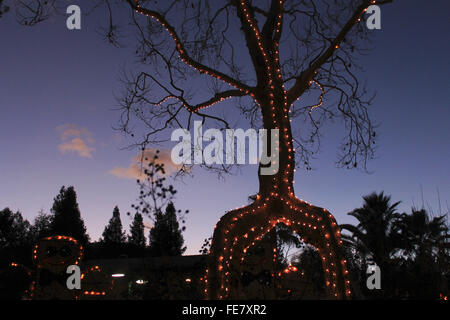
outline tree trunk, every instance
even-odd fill
[[[273,97],[260,98],[264,129],[279,129],[279,167],[278,172],[272,175],[261,175],[262,164],[258,169],[259,185],[259,191],[256,201],[248,206],[228,212],[220,220],[215,228],[211,247],[207,273],[205,278],[207,285],[206,294],[208,299],[220,299],[265,298],[257,295],[243,296],[242,277],[242,271],[246,261],[247,250],[252,247],[274,228],[277,223],[283,223],[290,227],[301,236],[303,241],[309,243],[318,249],[325,273],[326,288],[329,297],[341,299],[350,296],[350,283],[347,276],[346,262],[342,255],[340,235],[340,231],[332,215],[325,209],[313,206],[296,198],[294,194],[293,181],[295,163],[290,122],[284,92],[274,90]],[[275,252],[268,252],[266,258],[271,260]],[[272,277],[277,277],[273,269]]]

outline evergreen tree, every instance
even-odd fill
[[[29,222],[25,219],[23,219],[22,215],[18,210],[16,213],[12,212],[8,207],[0,211],[0,250],[6,248],[12,248],[24,245],[28,242],[28,232],[30,228]]]
[[[179,224],[177,220],[176,210],[172,202],[169,202],[164,213],[160,211],[155,213],[155,225],[150,231],[150,251],[153,256],[178,256],[184,253],[187,247],[183,247],[184,241],[182,234],[182,230],[179,228]]]
[[[30,233],[33,240],[35,242],[45,237],[53,235],[52,234],[52,216],[48,214],[46,214],[42,209],[35,218],[33,224],[30,229]]]
[[[150,254],[156,256],[166,255],[171,256],[181,255],[187,249],[183,247],[184,241],[182,233],[185,229],[185,218],[189,211],[185,209],[184,214],[180,214],[182,210],[175,210],[172,200],[177,192],[172,185],[167,185],[167,178],[165,168],[165,164],[159,161],[159,152],[157,149],[150,160],[145,156],[144,161],[148,161],[144,173],[147,178],[137,181],[140,189],[139,202],[131,206],[135,211],[135,215],[146,216],[151,220],[154,226],[150,232],[149,239],[150,245],[148,249]],[[144,150],[144,155],[150,155],[148,151]],[[165,206],[166,212],[162,213]]]
[[[122,229],[122,225],[120,217],[120,212],[118,207],[116,206],[113,211],[113,215],[109,222],[109,223],[105,228],[103,232],[102,237],[103,237],[102,242],[110,244],[112,243],[117,244],[124,243],[125,241],[125,235]]]
[[[77,201],[77,196],[73,186],[66,188],[64,185],[60,190],[59,194],[54,198],[54,202],[51,211],[53,213],[51,230],[54,235],[64,235],[73,237],[85,245],[89,242],[89,237],[86,232],[86,228],[84,222],[81,217]]]
[[[8,207],[3,210],[0,210],[0,270],[5,266],[14,261],[27,265],[31,263],[30,257],[31,245],[32,240],[30,236],[30,223],[22,217],[22,214],[18,211],[14,213]],[[0,289],[2,286],[1,279],[0,281]]]
[[[128,242],[138,247],[142,247],[142,248],[146,246],[146,239],[144,233],[144,229],[143,218],[141,214],[139,213],[135,213],[133,221],[130,227],[130,234],[131,234],[128,238]]]

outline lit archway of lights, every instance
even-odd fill
[[[215,299],[232,299],[236,297],[238,288],[233,286],[232,276],[238,276],[235,271],[241,269],[248,249],[259,241],[279,223],[283,223],[291,228],[295,232],[302,236],[302,241],[314,246],[320,254],[325,275],[325,284],[328,297],[340,299],[350,297],[351,293],[346,260],[342,256],[340,230],[333,216],[327,210],[313,206],[294,197],[277,197],[277,199],[259,199],[249,206],[233,210],[222,217],[215,229],[215,235],[210,254],[211,261],[205,277],[207,286],[205,292],[208,298]],[[277,253],[273,252],[275,260]]]

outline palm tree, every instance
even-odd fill
[[[420,210],[413,209],[411,214],[397,213],[396,208],[400,202],[391,204],[391,196],[386,196],[382,192],[378,194],[374,193],[363,197],[364,203],[362,207],[354,210],[348,214],[358,219],[358,224],[354,226],[349,224],[341,225],[341,229],[349,231],[351,234],[341,234],[347,249],[359,256],[361,269],[362,280],[365,275],[365,269],[372,259],[380,267],[382,274],[382,292],[368,292],[364,286],[364,281],[361,282],[361,289],[369,296],[386,298],[391,297],[428,298],[438,298],[440,293],[448,291],[449,263],[450,259],[448,254],[449,244],[448,227],[445,220],[445,216],[431,218],[424,208]]]
[[[367,260],[371,258],[382,268],[388,264],[391,257],[396,251],[397,236],[394,228],[395,222],[399,216],[396,209],[400,202],[391,204],[391,197],[386,195],[382,192],[378,194],[374,192],[363,197],[364,203],[362,207],[355,209],[348,214],[354,217],[358,220],[358,224],[355,226],[348,224],[344,224],[340,226],[342,230],[348,230],[352,235],[342,234],[343,241],[362,255],[362,260]]]
[[[403,251],[404,256],[410,258],[417,258],[423,256],[431,256],[435,257],[445,249],[448,245],[447,239],[449,238],[448,231],[448,227],[445,221],[445,215],[431,218],[425,209],[418,210],[413,208],[410,215],[403,213],[395,224],[394,227],[398,233],[401,240],[400,246]]]
[[[448,279],[450,269],[449,242],[448,227],[445,220],[445,215],[431,218],[427,211],[423,209],[418,210],[413,208],[411,214],[401,214],[394,227],[398,233],[399,245],[402,254],[404,258],[402,275],[409,294],[414,297],[431,298],[437,298],[442,291],[448,292]]]

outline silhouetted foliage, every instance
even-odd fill
[[[407,295],[416,298],[429,298],[433,297],[438,298],[440,293],[444,292],[448,293],[450,269],[449,235],[448,233],[449,229],[445,221],[445,215],[431,218],[428,212],[424,209],[417,210],[413,208],[411,214],[401,214],[395,225],[396,230],[399,238],[398,243],[402,259],[397,259],[397,264],[402,282],[400,286]]]
[[[147,156],[143,160],[143,172],[146,177],[142,180],[137,180],[140,191],[139,190],[138,204],[134,204],[131,206],[136,212],[148,217],[152,220],[156,217],[153,215],[157,212],[161,212],[166,205],[173,199],[177,191],[174,189],[173,185],[166,186],[166,172],[164,163],[159,163],[159,150],[157,150],[150,161]]]
[[[29,282],[27,273],[21,268],[12,268],[10,264],[13,262],[25,265],[31,265],[31,259],[32,239],[30,236],[30,225],[28,221],[24,219],[19,211],[13,212],[8,207],[0,211],[0,299],[20,299]]]
[[[103,232],[102,237],[103,237],[102,242],[107,243],[105,244],[115,243],[117,244],[126,242],[125,241],[125,234],[122,229],[122,225],[120,217],[120,212],[118,207],[116,206],[113,211],[113,215],[111,219],[110,218],[109,223],[105,228]]]
[[[402,250],[403,256],[412,259],[427,256],[437,258],[446,248],[446,241],[448,238],[448,227],[445,221],[445,215],[431,218],[425,209],[418,210],[413,208],[410,215],[403,213],[395,223],[395,230],[399,235],[400,242],[399,245]]]
[[[140,214],[149,218],[155,224],[150,231],[149,240],[150,245],[149,250],[151,254],[156,256],[163,255],[181,255],[186,249],[183,245],[184,242],[182,233],[185,229],[185,217],[189,211],[185,210],[183,214],[181,210],[176,210],[172,201],[177,192],[171,184],[167,186],[165,181],[167,181],[165,167],[164,163],[159,163],[159,150],[157,150],[150,161],[146,156],[143,160],[148,164],[144,168],[145,179],[137,181],[140,191],[138,200],[138,204],[134,204],[131,206],[135,211],[135,215]],[[163,211],[165,206],[165,214]]]
[[[281,266],[286,267],[290,263],[289,258],[291,249],[299,249],[304,245],[302,241],[300,236],[296,233],[288,225],[287,227],[284,223],[280,223],[275,226],[275,230],[274,232],[276,236],[277,252],[277,257],[278,261]]]
[[[296,265],[302,274],[303,277],[313,286],[312,290],[316,296],[324,295],[325,293],[324,282],[325,284],[324,272],[321,259],[319,253],[314,247],[307,245],[298,256]]]
[[[182,230],[179,228],[179,224],[177,218],[176,210],[172,202],[169,202],[164,213],[160,212],[155,213],[156,218],[154,227],[150,231],[149,239],[150,241],[150,251],[153,256],[173,256],[182,255],[187,247],[183,247],[184,241],[182,234]]]
[[[199,251],[199,253],[205,255],[209,254],[209,251],[211,246],[212,236],[208,237],[210,238],[205,238],[203,243]]]
[[[32,240],[29,232],[30,228],[30,224],[27,220],[23,218],[20,212],[13,212],[8,208],[6,208],[0,212],[0,268],[8,265],[12,262],[18,262],[22,264],[29,265],[31,264],[31,250]]]
[[[413,209],[411,214],[399,214],[395,209],[399,202],[391,204],[390,197],[384,195],[382,191],[380,194],[373,193],[364,197],[364,206],[348,213],[358,219],[357,226],[347,225],[341,225],[341,229],[350,231],[352,235],[342,234],[351,266],[350,270],[353,280],[361,281],[359,290],[365,297],[380,298],[417,298],[438,299],[441,293],[448,296],[450,261],[448,239],[448,227],[445,221],[445,216],[431,218],[424,208],[420,210]],[[367,266],[375,263],[380,267],[382,290],[368,290],[365,285],[366,273]]]
[[[22,214],[18,211],[14,213],[8,208],[4,208],[0,213],[0,249],[12,248],[20,246],[28,242],[27,235],[30,228],[30,223],[25,219],[23,219]]]
[[[144,248],[146,245],[146,240],[144,232],[144,228],[143,219],[142,215],[139,213],[135,213],[133,221],[130,227],[130,236],[128,236],[128,242],[138,247]]]
[[[349,242],[366,258],[371,258],[381,267],[388,262],[395,250],[395,242],[396,236],[393,227],[395,222],[399,215],[396,210],[400,202],[391,204],[391,196],[385,196],[382,191],[380,194],[373,193],[363,197],[364,201],[363,207],[355,209],[348,214],[359,220],[357,226],[346,224],[340,225],[341,229],[350,231],[352,234],[351,236],[343,235],[343,240]]]
[[[52,220],[52,230],[53,234],[70,236],[76,239],[85,245],[89,242],[89,237],[86,232],[86,228],[84,222],[81,217],[77,201],[77,196],[73,186],[66,188],[64,185],[60,190],[59,194],[54,198],[54,202],[51,211],[53,213]]]
[[[33,242],[37,242],[38,240],[48,236],[52,236],[52,216],[48,214],[41,210],[35,218],[33,224],[30,229],[31,236],[33,240]]]

